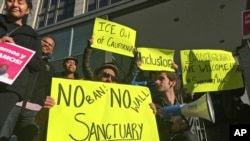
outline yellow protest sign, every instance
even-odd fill
[[[156,141],[159,141],[155,117],[149,106],[151,99],[151,95],[149,90],[147,87],[128,85],[99,82],[80,80],[75,80],[56,78],[52,78],[52,87],[51,94],[57,104],[50,110],[47,137],[47,141],[74,141],[78,140],[85,141],[126,140]]]
[[[136,31],[130,28],[120,24],[106,20],[100,18],[96,18],[95,20],[93,32],[93,38],[94,40],[92,45],[91,46],[91,47],[107,51],[115,53],[120,54],[131,57],[133,57],[133,50],[135,46],[136,32]]]
[[[243,87],[243,81],[242,77],[241,72],[237,70],[238,67],[234,58],[231,52],[220,50],[200,49],[195,50],[182,50],[180,53],[181,57],[182,77],[184,87],[187,88],[187,92],[202,92],[217,91],[234,89]]]
[[[140,69],[145,70],[149,70],[160,71],[164,70],[173,72],[175,71],[172,67],[173,60],[174,56],[174,50],[163,49],[155,48],[142,47],[138,47],[137,50],[138,50],[139,58],[141,61]]]

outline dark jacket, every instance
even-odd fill
[[[87,46],[85,49],[84,48],[82,63],[82,71],[86,80],[93,80],[94,73],[93,72],[90,65],[90,59],[92,52],[92,48],[90,46],[89,40]]]
[[[90,62],[92,51],[93,51],[89,42],[88,40],[87,48],[86,46],[83,53],[82,64],[82,71],[86,80],[93,80],[94,76],[94,73],[91,67]],[[137,66],[137,62],[139,59],[137,53],[131,61],[130,67],[129,71],[125,77],[121,79],[121,83],[130,84],[131,84],[131,82],[135,76],[137,72],[140,69]]]
[[[57,72],[55,73],[55,77],[59,78],[63,78],[68,79],[67,77],[67,73],[64,71],[60,71],[62,72]],[[74,79],[84,79],[82,78],[81,78],[79,74],[76,72],[74,74]]]
[[[131,81],[136,81],[138,74],[139,76],[140,70],[140,69],[137,65],[137,63],[140,59],[138,55],[138,54],[137,52],[131,60],[130,68],[127,74],[128,75],[124,77],[122,81],[122,82],[126,84],[130,84],[133,82]]]
[[[173,121],[172,123],[171,117],[164,118],[160,117],[157,113],[156,117],[157,125],[159,136],[161,141],[170,141],[172,137],[178,136],[182,136],[184,141],[184,137],[186,139],[185,141],[190,137],[194,139],[191,141],[196,141],[195,137],[190,131],[190,127],[192,126],[192,122],[193,118],[188,118],[181,115],[180,116],[185,120],[189,127],[186,129],[180,131],[176,133],[175,133],[171,131],[171,127],[173,126]],[[171,105],[170,105],[166,102],[165,98],[160,95],[157,95],[153,100],[153,102],[157,105],[157,109],[164,108],[162,107],[169,106],[173,106]],[[178,105],[182,103],[176,98],[175,100],[175,104],[174,105]],[[182,134],[189,135],[189,137],[186,137],[183,135]],[[187,133],[188,131],[188,134]]]
[[[43,100],[48,96],[50,95],[51,85],[51,81],[53,76],[55,76],[55,70],[54,68],[48,60],[48,58],[44,58],[43,61],[44,63],[41,71],[39,71],[39,72],[35,78],[36,78],[36,83],[34,87],[34,90],[30,99],[29,100],[30,102],[39,104],[39,105],[43,106],[44,102]]]
[[[6,91],[10,91],[14,92],[18,94],[21,100],[23,99],[25,94],[30,93],[27,91],[31,85],[34,81],[34,77],[36,72],[38,72],[41,68],[42,60],[40,59],[41,55],[41,51],[40,40],[38,39],[39,35],[35,32],[33,28],[27,25],[23,25],[10,34],[9,36],[13,38],[16,44],[17,44],[37,52],[35,54],[23,70],[16,79],[12,85],[8,85],[0,82],[0,89],[2,92]],[[10,22],[8,22],[5,15],[0,15],[0,38],[4,36],[6,36],[6,34],[10,32],[14,29],[20,25]]]

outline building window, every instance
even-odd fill
[[[87,7],[88,11],[87,9],[88,12],[95,10],[97,10],[104,7],[109,6],[115,3],[122,1],[123,0],[88,0],[88,9]]]
[[[120,0],[111,0],[111,4],[122,1]]]
[[[76,25],[61,29],[62,30],[55,31],[49,34],[54,37],[57,42],[54,51],[54,52],[50,57],[53,59],[50,61],[58,60],[68,56],[71,56],[82,55],[84,49],[87,45],[87,41],[92,34],[93,31],[92,31],[94,23],[94,19],[89,22],[79,23],[81,24]]]
[[[41,3],[41,7],[39,12],[37,25],[36,27],[38,28],[50,25],[66,19],[73,17],[74,14],[75,0],[42,0]]]

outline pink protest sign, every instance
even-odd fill
[[[6,43],[0,42],[0,82],[3,82],[7,84],[12,84],[29,61],[31,58],[35,53],[35,51],[31,50],[15,44],[10,43]]]

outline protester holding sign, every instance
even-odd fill
[[[82,70],[84,75],[87,80],[94,80],[106,82],[118,82],[117,78],[118,74],[118,69],[112,62],[108,63],[104,63],[103,65],[98,68],[93,72],[90,66],[90,59],[92,52],[91,44],[93,44],[93,37],[89,38],[87,47],[84,50],[82,64]],[[140,63],[137,53],[138,55],[138,52],[135,47],[133,51],[134,56],[132,59],[129,72],[128,73],[121,81],[122,81],[122,83],[130,84],[130,83],[134,76],[137,70],[138,66],[139,62]],[[102,72],[107,72],[108,71],[108,73],[104,73]],[[110,75],[107,74],[112,74],[112,76]],[[106,70],[107,68],[108,70]]]
[[[161,114],[160,109],[165,106],[169,106],[173,105],[180,104],[176,96],[177,93],[179,93],[180,87],[180,83],[181,83],[178,75],[174,72],[161,71],[156,73],[156,82],[155,80],[157,90],[160,94],[157,100],[154,101],[154,103],[151,103],[150,106],[155,114],[156,114],[157,121],[159,134],[160,138],[161,141],[197,141],[196,137],[192,134],[190,130],[189,131],[190,126],[187,118],[183,116],[173,116],[168,119],[163,118]]]
[[[41,141],[45,140],[47,128],[48,116],[49,109],[53,107],[55,104],[55,103],[54,99],[50,96],[51,84],[51,80],[54,75],[55,77],[55,70],[51,63],[48,61],[50,58],[49,54],[50,56],[54,51],[54,49],[56,45],[56,41],[55,40],[52,36],[48,35],[46,36],[44,36],[41,41],[42,49],[42,54],[43,52],[42,58],[46,64],[45,66],[45,70],[41,72],[39,76],[40,79],[39,79],[36,92],[34,93],[37,97],[36,99],[41,101],[38,103],[43,102],[40,100],[44,100],[43,107],[40,111],[36,114],[35,119],[36,124],[39,126],[39,133],[35,135],[37,135],[35,139],[37,141]],[[40,95],[40,99],[39,97]]]
[[[32,6],[32,0],[5,0],[5,4],[7,15],[0,15],[0,42],[7,42],[14,43],[21,46],[36,51],[36,53],[29,62],[19,75],[13,84],[9,85],[4,83],[0,83],[0,128],[1,129],[4,122],[7,116],[11,109],[15,104],[15,103],[24,99],[25,95],[30,93],[30,88],[34,83],[34,79],[35,73],[41,69],[42,60],[40,59],[41,53],[40,43],[38,39],[38,35],[33,28],[23,23],[23,19],[31,12]],[[0,56],[2,59],[2,53]]]
[[[41,71],[36,75],[36,79],[34,87],[32,88],[33,90],[29,96],[25,96],[28,98],[26,100],[16,103],[16,107],[15,105],[10,112],[6,121],[5,122],[1,132],[0,137],[9,138],[13,133],[17,136],[18,140],[28,141],[32,141],[34,138],[38,133],[39,127],[37,126],[41,126],[41,124],[37,125],[36,120],[37,113],[44,107],[43,111],[49,112],[48,111],[47,109],[53,107],[55,103],[53,98],[49,96],[50,94],[50,90],[51,80],[55,73],[54,67],[49,63],[48,58],[49,60],[49,55],[52,54],[56,43],[55,44],[55,39],[51,36],[44,36],[41,41],[42,53],[42,57],[44,65]],[[45,113],[42,118],[46,121],[47,120],[46,116],[48,116],[48,113]],[[44,130],[46,129],[41,129],[40,132]],[[39,118],[40,122],[41,122],[41,117]]]
[[[84,75],[87,80],[93,80],[97,81],[108,82],[112,83],[117,82],[118,68],[112,63],[105,63],[101,66],[98,68],[93,72],[90,66],[90,59],[92,52],[92,48],[90,46],[93,42],[93,37],[92,37],[88,40],[88,44],[87,46],[84,50],[82,64],[82,70]]]

